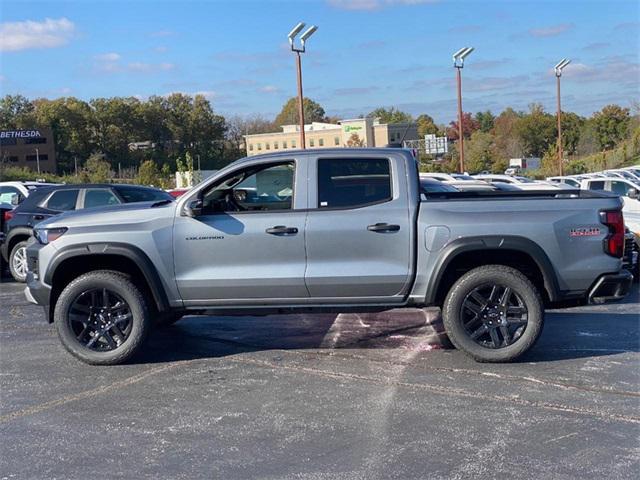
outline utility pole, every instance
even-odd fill
[[[459,173],[465,173],[464,158],[464,140],[462,100],[461,79],[461,71],[464,66],[464,59],[475,49],[472,47],[466,47],[459,50],[453,54],[453,58],[454,68],[456,69],[458,108],[458,119],[459,149]]]
[[[298,98],[298,104],[300,139],[300,149],[306,149],[306,142],[304,126],[304,107],[303,103],[304,99],[303,94],[301,61],[301,53],[305,53],[305,44],[309,37],[317,30],[318,26],[312,26],[303,33],[300,38],[301,47],[296,47],[294,41],[295,38],[301,30],[305,27],[305,23],[299,22],[288,35],[288,37],[291,49],[296,55],[297,84]]]
[[[562,59],[554,68],[555,74],[557,81],[557,129],[558,133],[557,144],[559,172],[560,177],[564,175],[563,160],[562,135],[561,122],[561,100],[560,87],[562,72],[562,70],[572,61],[567,59]]]

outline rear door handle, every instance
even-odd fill
[[[367,226],[367,230],[374,232],[396,232],[400,230],[400,226],[399,225],[384,223],[375,223],[377,224]]]
[[[43,220],[45,218],[44,215],[34,215],[33,218],[35,220]]]
[[[274,235],[284,235],[282,236],[290,235],[294,235],[298,233],[298,229],[294,227],[278,226],[273,226],[275,227],[268,228],[264,231],[267,233]]]

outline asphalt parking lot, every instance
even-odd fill
[[[218,318],[190,317],[153,335],[143,356],[127,366],[93,367],[82,364],[64,352],[40,308],[25,302],[21,285],[3,282],[0,286],[0,478],[59,479],[143,478],[232,479],[521,478],[637,478],[640,465],[640,296],[637,287],[624,303],[549,312],[541,340],[520,364],[479,365],[450,347],[435,311],[404,311],[378,315],[320,315]]]

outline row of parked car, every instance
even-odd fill
[[[173,197],[168,193],[159,189],[136,185],[112,184],[58,184],[35,182],[0,182],[0,254],[2,258],[0,264],[7,261],[12,277],[19,282],[25,282],[27,269],[26,245],[33,232],[35,225],[51,217],[65,212],[89,208],[140,202],[157,201],[173,201]]]
[[[477,192],[489,191],[487,192],[521,190],[527,191],[558,190],[568,192],[580,190],[592,190],[609,192],[622,198],[624,206],[623,211],[627,230],[625,238],[626,248],[626,254],[623,260],[624,266],[633,272],[637,279],[639,274],[640,230],[640,165],[635,166],[587,174],[577,175],[548,177],[543,181],[516,175],[488,174],[470,175],[466,174],[420,173],[421,185],[424,192],[431,193],[450,191]]]

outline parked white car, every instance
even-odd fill
[[[446,184],[456,187],[462,187],[465,191],[476,190],[486,190],[486,182],[481,181],[469,175],[456,173],[450,174],[429,172],[427,173],[420,173],[420,178],[426,178],[439,181]]]
[[[547,177],[545,181],[556,184],[566,184],[578,188],[580,187],[580,179],[570,176],[556,176],[552,177]]]
[[[624,215],[630,214],[633,216],[640,215],[640,182],[636,182],[620,177],[605,177],[601,178],[596,178],[586,179],[581,182],[581,189],[608,191],[619,195],[624,202],[623,211]]]
[[[52,183],[21,181],[10,181],[8,182],[0,182],[0,203],[4,203],[16,206],[29,196],[30,192],[39,187],[57,185]]]
[[[474,178],[490,183],[505,183],[512,184],[524,190],[546,190],[569,189],[574,188],[566,184],[562,185],[533,180],[526,177],[495,174],[490,174],[486,175],[475,175]]]

